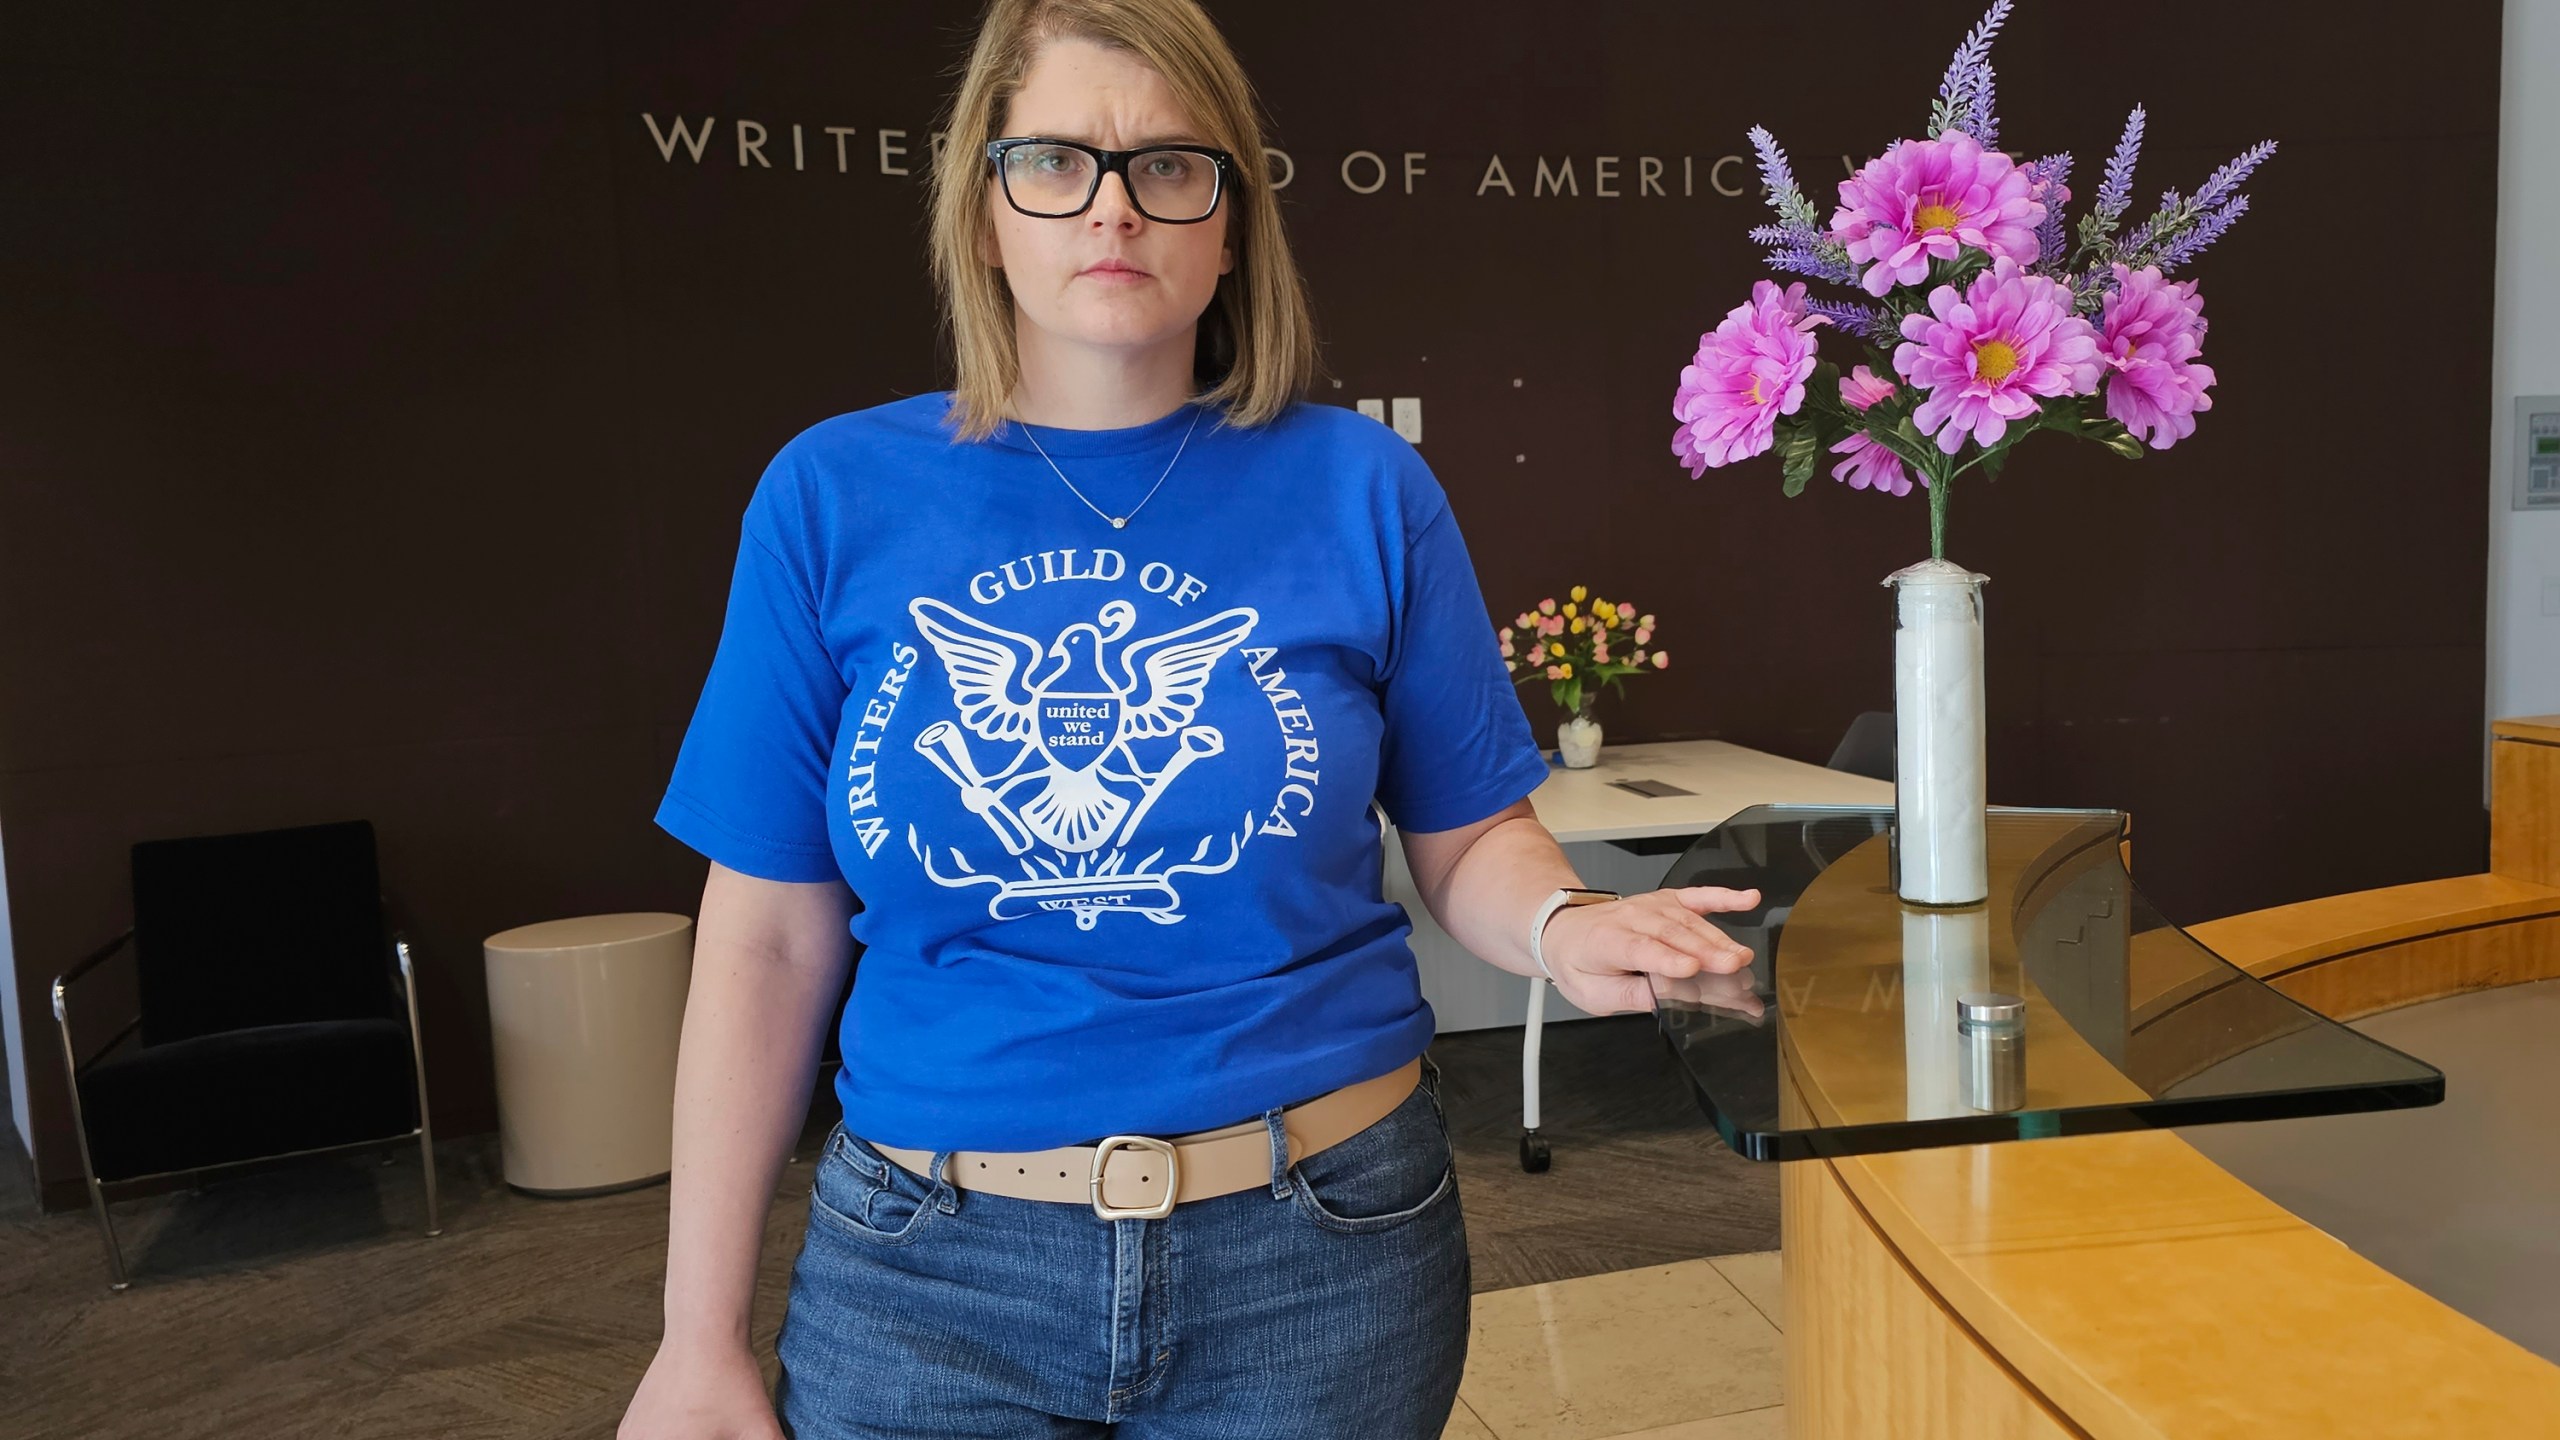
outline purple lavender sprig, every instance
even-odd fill
[[[2261,141],[2215,171],[2193,197],[2174,190],[2164,191],[2159,210],[2113,249],[2112,260],[2136,268],[2157,264],[2165,274],[2219,238],[2246,209],[2246,197],[2235,192],[2276,149],[2275,141]]]
[[[2276,150],[2276,143],[2271,140],[2258,143],[2214,172],[2196,193],[2189,205],[2199,211],[2217,209],[2232,198],[2237,188]]]
[[[2176,189],[2163,190],[2159,208],[2152,217],[2130,232],[2116,247],[2119,257],[2143,253],[2152,248],[2155,238],[2166,239],[2161,232],[2173,223],[2173,218],[2180,213],[2185,203]]]
[[[1766,261],[1773,270],[1794,273],[1833,283],[1847,285],[1856,283],[1858,271],[1840,247],[1798,245],[1790,243],[1773,250],[1766,256]]]
[[[2065,263],[2065,234],[2060,194],[2070,174],[2074,162],[2071,153],[2062,152],[2039,158],[2025,167],[2030,177],[2031,190],[2045,207],[2045,215],[2037,230],[2039,270],[2059,270]]]
[[[1891,345],[1898,337],[1894,318],[1879,307],[1864,304],[1820,299],[1807,299],[1806,312],[1827,318],[1838,328],[1880,345]]]
[[[1993,81],[1988,55],[1994,39],[2012,10],[2013,0],[1996,0],[1954,53],[1944,75],[1931,114],[1928,136],[1934,140],[1950,129],[1963,129],[1990,149],[1994,141],[1972,127],[1988,121],[1996,133],[1996,119],[1990,118]]]
[[[2164,274],[2183,268],[2224,233],[2250,206],[2246,194],[2235,196],[2223,205],[2203,215],[2193,227],[2162,250],[2158,262]]]
[[[2079,241],[2083,250],[2102,247],[2113,234],[2120,219],[2129,204],[2132,181],[2144,137],[2146,111],[2138,104],[2130,113],[2119,143],[2107,164],[2093,208],[2080,222]]]
[[[1996,113],[1996,77],[1993,67],[1986,61],[1978,71],[1973,92],[1968,103],[1966,120],[1958,127],[1964,129],[1986,150],[1998,149],[1999,122]]]
[[[1765,127],[1753,126],[1748,134],[1756,153],[1771,206],[1780,215],[1782,236],[1760,243],[1786,243],[1811,246],[1824,234],[1817,212],[1798,187],[1786,155]],[[1762,232],[1754,231],[1756,241]]]

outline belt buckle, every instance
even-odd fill
[[[1096,1215],[1106,1221],[1124,1219],[1165,1219],[1174,1209],[1179,1188],[1178,1157],[1172,1143],[1151,1137],[1132,1135],[1115,1135],[1097,1142],[1089,1174],[1089,1199]],[[1155,1152],[1164,1159],[1167,1177],[1163,1198],[1155,1204],[1137,1207],[1121,1207],[1108,1205],[1103,1198],[1104,1171],[1109,1157],[1123,1147]]]

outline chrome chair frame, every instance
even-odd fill
[[[131,943],[135,932],[131,928],[54,978],[51,988],[51,1004],[59,1035],[85,1185],[106,1251],[115,1293],[127,1290],[130,1281],[108,1210],[111,1190],[176,1177],[213,1175],[298,1158],[360,1151],[416,1140],[420,1146],[429,1238],[442,1234],[411,946],[401,931],[393,929],[391,936],[408,1023],[419,1124],[414,1130],[336,1145],[253,1157],[214,1165],[100,1180],[92,1159],[79,1088],[80,1059],[68,1018],[68,987]],[[92,1061],[119,1045],[140,1026],[138,1014],[88,1057]]]

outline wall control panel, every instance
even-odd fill
[[[2548,510],[2560,512],[2560,396],[2518,396],[2517,403],[2518,449],[2512,507],[2516,510]]]

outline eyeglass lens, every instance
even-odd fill
[[[1016,146],[1004,152],[1003,176],[1010,202],[1023,210],[1045,216],[1065,216],[1082,210],[1096,190],[1097,161],[1090,154],[1062,145],[1034,144]],[[1154,219],[1180,222],[1207,216],[1218,194],[1216,161],[1205,152],[1165,149],[1131,157],[1125,172],[1138,208]]]

